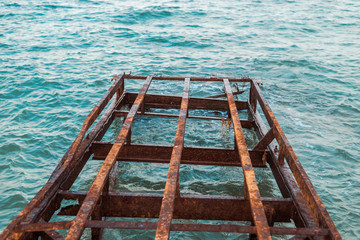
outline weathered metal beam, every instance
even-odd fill
[[[269,226],[266,217],[262,201],[261,202],[260,192],[258,188],[256,180],[255,173],[252,166],[250,157],[243,133],[236,106],[232,95],[232,91],[228,80],[224,79],[225,92],[227,93],[227,97],[231,116],[234,128],[236,142],[237,148],[242,166],[244,176],[245,190],[245,195],[249,200],[253,218],[253,222],[256,228],[256,234],[258,239],[262,240],[267,239],[271,239],[271,236]]]
[[[172,152],[170,160],[168,174],[166,183],[158,221],[155,239],[160,240],[164,240],[169,238],[170,232],[170,228],[173,216],[176,194],[179,194],[179,176],[180,164],[182,156],[182,152],[184,147],[184,140],[186,120],[188,114],[189,98],[190,82],[190,78],[186,78],[185,80],[181,106],[179,116],[176,135]]]
[[[207,98],[213,98],[226,97],[226,93],[224,93],[222,94],[214,95],[210,96],[205,97]],[[233,92],[234,97],[236,95],[238,95],[244,93],[244,91],[242,90],[240,91]]]
[[[159,80],[178,81],[185,81],[186,77],[162,76],[153,76],[153,79],[155,80]],[[213,77],[203,78],[205,77],[191,77],[191,80],[194,81],[202,81],[219,82],[223,82],[223,78]],[[247,77],[244,77],[240,78],[229,78],[227,79],[231,82],[251,82],[252,80],[251,78]],[[146,78],[146,76],[142,76],[127,74],[126,74],[123,76],[127,79],[141,79],[145,80]]]
[[[233,149],[221,148],[212,148],[190,147],[184,147],[181,160],[182,164],[208,165],[227,166],[241,166],[241,162],[239,160],[238,152]],[[172,151],[172,147],[168,146],[135,144],[125,145],[121,150],[117,160],[119,161],[142,162],[169,163],[170,161]],[[93,159],[96,160],[104,160],[111,148],[113,144],[106,142],[93,142],[90,152],[94,154]],[[255,167],[267,167],[266,164],[269,154],[266,154],[264,158],[265,151],[257,151],[249,150],[250,157],[252,161],[252,165]]]
[[[294,176],[315,219],[318,223],[320,227],[324,227],[329,228],[330,234],[332,239],[342,239],[337,229],[320,198],[300,162],[292,148],[287,138],[282,130],[271,109],[269,105],[262,94],[260,89],[257,84],[253,83],[255,95],[256,95],[260,105],[271,127],[274,127],[275,131],[275,135],[278,142],[280,146],[284,143],[284,155]]]
[[[100,196],[106,180],[108,177],[110,172],[116,161],[118,155],[125,142],[125,140],[128,134],[136,114],[138,110],[144,99],[146,93],[150,85],[152,78],[148,77],[138,95],[127,117],[117,138],[116,142],[111,149],[97,175],[90,189],[88,194],[83,203],[76,217],[73,222],[65,239],[80,239],[85,227],[85,225],[94,209],[97,202]]]
[[[237,197],[213,195],[181,195],[175,201],[174,219],[191,219],[237,221],[251,221],[252,217],[249,202],[243,197]],[[121,193],[109,192],[107,196],[103,196],[102,213],[102,217],[135,217],[158,218],[163,195],[150,193]],[[290,221],[296,210],[291,199],[275,198],[261,198],[263,203],[266,215],[269,220],[272,219],[273,222],[290,222]],[[81,202],[85,199],[87,192],[83,191],[61,191],[58,196],[69,200],[76,200]],[[60,210],[59,215],[75,216],[80,206],[76,204],[65,207]]]
[[[171,224],[171,231],[180,231],[203,232],[221,232],[244,233],[256,233],[256,227],[239,225],[231,224],[222,224],[218,225],[212,224]],[[155,229],[157,224],[154,222],[142,222],[120,221],[93,221],[91,220],[86,223],[86,227],[95,228],[125,229],[137,229],[148,230]],[[275,227],[271,227],[270,230],[271,234],[278,235],[294,235],[321,236],[326,236],[328,233],[328,229],[314,228],[293,228]],[[43,224],[29,224],[18,227],[19,230],[29,232],[42,231],[46,231],[56,229],[66,229],[70,225],[71,221],[65,221],[63,222],[54,222]]]
[[[178,115],[172,114],[157,113],[147,112],[143,112],[145,113],[138,112],[139,115],[153,117],[173,118],[178,118]],[[218,117],[202,116],[188,115],[188,117],[186,118],[193,119],[212,120],[217,120],[221,121],[223,119],[222,117]],[[243,127],[249,129],[255,127],[254,121],[244,120],[240,120]],[[128,111],[120,110],[118,110],[114,112],[114,116],[117,117],[126,117],[126,116],[128,113]]]
[[[179,96],[159,95],[151,94],[147,94],[145,98],[145,108],[152,108],[175,109],[180,109],[181,99],[183,99]],[[223,111],[228,111],[228,105],[226,100],[215,99],[207,98],[197,98],[193,97],[189,99],[189,110],[196,109],[216,110]],[[238,110],[246,110],[248,106],[246,101],[236,101],[236,106]],[[132,104],[135,99],[137,95],[136,93],[127,93],[127,99],[129,104]]]

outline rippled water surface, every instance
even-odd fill
[[[276,0],[254,1],[136,1],[66,1],[8,1],[0,0],[0,155],[0,231],[4,228],[26,205],[44,184],[60,159],[77,135],[85,117],[111,84],[113,74],[131,70],[133,74],[191,75],[202,76],[249,76],[263,81],[262,89],[280,123],[344,239],[360,239],[360,167],[359,163],[360,125],[360,4],[357,0],[331,1],[288,1]],[[185,193],[238,195],[242,194],[242,176],[233,168],[185,166],[181,170],[181,191]],[[167,169],[165,165],[158,165],[123,163],[120,167],[117,188],[123,191],[163,192]],[[212,140],[187,135],[186,140],[189,145],[213,145],[229,147],[234,139],[222,137],[218,123],[188,121],[186,129],[196,135],[201,129],[208,129]],[[147,118],[139,118],[134,127],[134,141],[152,141],[163,144],[171,144],[175,131],[167,127],[176,125],[176,118],[151,123],[164,133],[155,136],[140,124]],[[257,177],[263,196],[278,196],[269,171],[262,171]],[[73,187],[79,189],[88,187],[99,166],[98,162],[86,165],[85,173]],[[222,88],[215,84],[192,84],[191,96],[205,96]],[[180,233],[173,238],[193,238],[238,239],[234,233],[221,235]],[[123,239],[148,238],[153,232],[126,231]],[[181,93],[182,86],[175,84],[153,89],[162,93]],[[141,81],[129,81],[126,88],[134,90],[141,86]],[[107,231],[108,238],[120,237],[118,231]],[[144,136],[136,135],[136,129],[144,132]]]

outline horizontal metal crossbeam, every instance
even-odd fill
[[[241,166],[241,163],[238,158],[238,153],[234,149],[220,148],[184,147],[182,157],[182,164],[208,165],[223,166]],[[137,144],[132,144],[130,145],[125,145],[121,151],[117,159],[119,161],[140,162],[169,163],[171,155],[172,147],[168,146]],[[96,160],[104,160],[113,144],[106,142],[94,142],[91,148],[91,152],[94,154],[93,159]],[[248,150],[254,167],[266,167],[266,162],[269,156],[264,150],[260,151],[256,151]]]

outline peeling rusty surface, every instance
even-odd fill
[[[253,217],[253,221],[256,228],[256,232],[258,239],[264,240],[265,239],[271,239],[270,229],[266,218],[264,208],[260,196],[260,192],[256,180],[255,173],[252,166],[250,157],[242,129],[234,99],[233,98],[231,87],[228,80],[224,78],[224,83],[225,89],[227,96],[231,116],[234,127],[234,129],[237,147],[239,154],[244,176],[245,188],[245,193],[249,200],[252,213]]]
[[[112,85],[86,118],[79,134],[54,171],[46,184],[23,211],[16,217],[0,235],[0,239],[65,239],[56,231],[60,229],[69,229],[66,239],[79,239],[85,228],[92,228],[91,239],[101,239],[103,230],[107,228],[157,230],[155,239],[168,239],[170,231],[219,232],[246,233],[250,238],[271,239],[271,235],[292,235],[294,239],[342,239],[309,179],[259,88],[257,82],[249,78],[228,79],[218,78],[191,78],[192,81],[207,81],[224,82],[226,94],[217,94],[212,97],[226,96],[227,100],[204,98],[189,98],[190,78],[157,76],[153,77],[136,76],[123,74],[114,76]],[[179,171],[180,164],[186,164],[243,167],[245,196],[238,197],[224,196],[182,195],[179,190]],[[222,117],[198,116],[188,115],[188,109],[199,109],[228,112],[231,117],[235,135],[234,149],[216,148],[184,147],[184,138],[186,118],[221,121]],[[117,170],[113,168],[117,161],[144,162],[169,164],[169,171],[164,194],[134,193],[112,192]],[[131,127],[137,112],[145,116],[155,117],[179,118],[174,146],[167,146],[136,144],[131,143]],[[283,198],[261,198],[259,192],[253,167],[270,167]],[[93,160],[105,160],[89,191],[68,191],[93,153]],[[160,80],[181,81],[185,83],[183,97],[163,95],[145,94],[152,80]],[[124,123],[115,143],[99,142],[116,117],[125,117]],[[251,87],[248,101],[235,101],[229,82],[240,82]],[[230,221],[244,221],[251,222],[252,226],[240,224],[173,224],[171,219]],[[124,87],[124,79],[142,79],[146,80],[139,94],[127,93]],[[259,137],[259,141],[251,151],[246,147],[242,128],[253,128]],[[158,218],[158,222],[107,221],[106,217]],[[148,112],[150,108],[167,109],[180,109],[180,115]],[[73,221],[51,222],[54,212],[59,215],[76,216]],[[115,95],[113,102],[87,136],[87,132],[103,110]],[[292,220],[297,228],[285,228],[273,227],[276,222],[291,222]],[[238,110],[248,111],[249,120],[239,120]],[[270,127],[268,131],[258,111],[260,107]],[[62,200],[74,200],[79,202],[67,206]],[[132,105],[130,111],[119,110],[126,105]],[[276,140],[278,148],[274,147]]]
[[[188,114],[190,82],[190,78],[186,78],[185,81],[183,94],[179,116],[176,135],[175,138],[174,145],[170,161],[167,179],[165,187],[164,194],[160,211],[159,218],[157,225],[157,229],[155,239],[160,240],[167,239],[169,238],[171,222],[173,217],[175,199],[177,191],[179,191],[178,187],[180,165],[184,143],[185,128],[187,115]]]

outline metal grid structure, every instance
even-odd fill
[[[155,239],[169,239],[170,231],[215,232],[227,232],[248,234],[249,239],[271,239],[273,235],[283,235],[293,239],[342,239],[321,200],[310,181],[258,86],[258,82],[248,78],[202,78],[194,77],[136,76],[124,73],[113,78],[113,84],[85,120],[80,133],[62,159],[45,185],[26,207],[8,226],[0,235],[0,239],[76,239],[80,239],[85,228],[91,228],[91,239],[101,239],[104,229],[129,229],[156,230]],[[179,192],[179,176],[180,164],[191,164],[241,167],[244,178],[244,197],[208,195],[184,195]],[[216,148],[184,147],[185,124],[188,118],[215,120],[222,121],[221,117],[200,116],[188,115],[189,110],[194,109],[218,110],[227,112],[233,126],[235,138],[234,149]],[[163,163],[168,163],[169,167],[164,194],[114,192],[114,185],[119,161]],[[178,118],[177,130],[173,147],[138,144],[131,143],[131,130],[136,114],[153,117]],[[254,171],[255,167],[270,168],[283,198],[261,198]],[[69,190],[92,155],[93,160],[103,160],[102,166],[88,191],[73,191]],[[204,81],[223,82],[225,94],[204,98],[189,97],[190,81]],[[164,81],[184,81],[183,97],[175,96],[146,94],[153,80]],[[115,117],[124,117],[123,125],[115,142],[111,143],[101,141]],[[185,219],[231,221],[247,221],[251,223],[247,225],[235,224],[195,224],[173,223],[172,219]],[[240,82],[250,87],[248,101],[235,101],[233,96],[243,91],[232,92],[230,82]],[[139,93],[130,93],[124,90],[125,79],[141,79],[145,81]],[[243,128],[255,129],[259,140],[254,149],[248,149],[243,132]],[[106,217],[155,218],[158,222],[140,221],[109,221]],[[179,115],[163,114],[145,111],[150,108],[171,109],[180,109]],[[50,221],[55,214],[75,217],[70,221]],[[273,223],[293,221],[295,227],[275,227]],[[248,110],[248,120],[239,119],[239,110]],[[78,204],[62,207],[63,200],[77,200]],[[107,105],[108,108],[90,131],[90,127],[100,115]],[[261,109],[270,129],[266,126],[260,114],[258,104]],[[66,236],[59,233],[58,229],[67,229]],[[122,110],[125,105],[131,106],[129,111]],[[215,99],[218,97],[226,97],[226,99]]]

